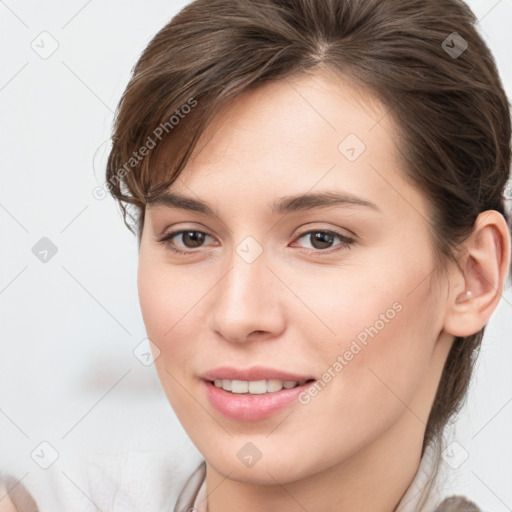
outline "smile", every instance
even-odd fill
[[[252,381],[239,380],[215,379],[213,382],[215,386],[221,388],[226,391],[237,394],[243,394],[247,393],[252,394],[257,394],[274,393],[282,390],[283,389],[292,389],[306,383],[306,381],[291,381],[287,380],[283,381],[275,379]]]
[[[257,421],[267,418],[293,404],[300,405],[297,397],[315,380],[299,381],[285,381],[273,380],[247,381],[218,379],[218,382],[203,380],[206,397],[214,409],[226,417],[240,421]],[[231,390],[223,389],[231,386]]]

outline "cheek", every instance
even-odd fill
[[[398,251],[391,247],[372,254],[368,251],[367,260],[346,268],[321,270],[314,274],[304,272],[296,292],[302,297],[316,314],[317,318],[310,315],[309,327],[310,339],[317,341],[315,347],[326,370],[341,356],[345,355],[343,373],[350,376],[350,382],[367,382],[371,376],[370,367],[383,372],[391,384],[408,375],[413,385],[418,376],[415,370],[424,368],[433,349],[435,341],[441,329],[442,312],[432,293],[429,276],[434,266],[428,246],[421,252],[419,245]]]
[[[198,299],[197,283],[190,282],[189,276],[183,267],[170,265],[164,261],[165,255],[163,257],[160,250],[154,250],[141,243],[138,268],[137,281],[139,301],[143,318],[149,337],[153,336],[156,341],[165,342],[172,337],[173,333],[188,321],[187,315],[193,314],[193,305]]]
[[[154,361],[163,388],[172,406],[179,407],[180,401],[190,402],[190,395],[184,391],[182,386],[192,378],[200,369],[197,365],[198,355],[202,355],[203,337],[207,336],[207,315],[212,299],[211,293],[218,277],[211,272],[201,272],[186,265],[170,265],[161,251],[142,246],[140,253],[137,280],[140,307],[148,338],[159,348],[159,354]]]
[[[195,403],[185,389],[189,389],[190,370],[194,354],[193,332],[197,332],[197,320],[194,316],[193,306],[199,301],[194,287],[188,286],[178,270],[173,271],[168,267],[157,264],[155,260],[141,254],[137,276],[139,301],[148,338],[158,347],[159,352],[153,361],[164,392],[175,413],[183,424],[187,424]]]
[[[442,315],[433,297],[428,278],[422,282],[418,276],[428,276],[431,269],[429,259],[415,264],[398,262],[385,273],[367,274],[362,280],[343,278],[344,286],[336,295],[336,307],[331,307],[330,317],[324,317],[336,333],[329,343],[322,343],[318,347],[322,354],[324,370],[318,389],[318,398],[311,397],[312,410],[318,407],[313,417],[321,413],[321,409],[331,411],[333,419],[351,417],[350,425],[339,425],[340,430],[347,439],[359,432],[377,431],[393,423],[418,391],[428,371],[437,338],[442,326]],[[333,435],[327,430],[324,435]],[[424,416],[419,410],[416,415]]]
[[[155,256],[148,251],[141,250],[139,261],[137,280],[139,301],[142,315],[148,337],[160,350],[160,356],[154,361],[157,369],[161,366],[169,367],[169,362],[173,361],[173,367],[187,356],[184,351],[187,346],[186,339],[175,334],[183,331],[191,322],[193,315],[193,305],[197,300],[194,287],[185,281],[179,270],[174,270],[170,267],[161,264]],[[169,349],[172,341],[172,359],[169,355]]]

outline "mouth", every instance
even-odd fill
[[[215,379],[206,381],[214,386],[232,394],[243,395],[257,395],[277,393],[284,389],[293,389],[312,382],[316,379],[309,379],[296,381],[292,380],[265,379],[252,381],[224,379]]]
[[[239,421],[259,421],[267,418],[286,408],[301,406],[299,397],[316,379],[311,379],[296,381],[282,381],[274,379],[255,381],[230,380],[226,379],[215,379],[213,380],[203,380],[205,394],[212,407],[225,417]]]

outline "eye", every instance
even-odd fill
[[[340,233],[328,230],[311,230],[302,233],[297,236],[296,241],[305,238],[310,241],[313,249],[308,249],[308,253],[318,254],[323,253],[329,254],[336,251],[350,248],[350,246],[355,240]],[[184,229],[167,234],[159,242],[163,244],[170,250],[175,253],[183,255],[189,255],[195,252],[194,250],[202,246],[207,238],[213,238],[207,233],[202,231],[191,229]],[[182,245],[178,245],[172,240],[176,238],[181,239]],[[337,239],[340,242],[332,247],[333,242]]]
[[[329,253],[351,247],[350,246],[355,240],[337,232],[326,230],[309,230],[298,235],[297,240],[304,238],[310,242],[313,250],[308,251],[312,253]],[[325,251],[331,248],[333,243],[336,238],[341,242],[335,245],[333,250]]]
[[[172,241],[175,237],[180,238],[184,245],[185,249],[194,249],[200,247],[206,238],[211,236],[206,233],[201,231],[190,229],[186,229],[173,232],[168,234],[159,241],[168,247],[173,252],[181,254],[188,254],[194,251],[186,250],[181,249]]]

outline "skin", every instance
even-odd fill
[[[438,277],[428,227],[429,203],[406,179],[394,143],[395,129],[385,107],[332,74],[321,72],[261,86],[237,97],[213,121],[172,190],[210,204],[214,217],[157,204],[147,205],[140,247],[138,282],[141,309],[149,338],[159,348],[155,363],[163,388],[180,422],[207,462],[208,512],[255,511],[324,511],[355,510],[376,512],[393,511],[417,472],[427,419],[444,364],[455,335],[467,335],[479,331],[497,305],[508,263],[510,243],[506,226],[496,212],[479,217],[478,229],[467,241],[458,266],[449,264],[443,277]],[[364,329],[371,326],[396,303],[402,308],[308,404],[293,403],[267,419],[250,422],[234,421],[218,413],[207,400],[199,375],[206,370],[225,365],[244,368],[260,365],[313,376],[319,380]],[[272,216],[268,205],[283,196],[320,191],[346,192],[375,203],[377,209],[359,205],[338,205]],[[246,263],[235,250],[248,235],[258,241],[263,252],[253,263]],[[337,147],[351,133],[366,145],[365,151],[351,163]],[[310,230],[338,232],[355,240],[347,247],[336,237],[321,247],[310,235],[298,236]],[[240,462],[236,452],[250,441],[263,455],[250,469]],[[197,230],[207,234],[201,246],[179,234],[166,244],[159,241],[167,234],[180,229]],[[181,256],[170,251],[172,243],[190,254]],[[469,285],[475,291],[471,299],[460,299]]]
[[[10,498],[6,495],[0,502],[0,512],[18,512],[18,510],[14,505]]]

